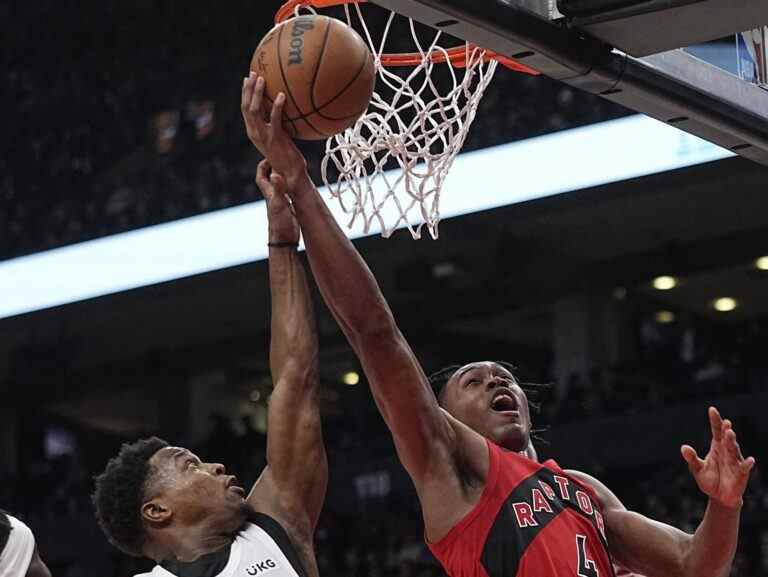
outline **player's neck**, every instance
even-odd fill
[[[216,553],[230,546],[234,539],[234,535],[223,533],[210,533],[193,535],[188,534],[173,536],[164,543],[157,544],[146,551],[146,555],[161,565],[168,562],[192,563],[204,556]]]
[[[190,562],[183,562],[175,559],[163,561],[160,565],[175,576],[180,577],[209,577],[217,575],[221,572],[228,563],[231,549],[231,542],[229,544],[211,553],[206,554],[199,557],[194,561]]]

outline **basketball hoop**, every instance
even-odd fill
[[[352,127],[326,141],[326,152],[321,164],[322,177],[331,194],[350,217],[349,226],[353,226],[358,218],[362,219],[364,232],[368,233],[373,222],[379,223],[384,237],[390,236],[395,229],[406,225],[414,238],[420,238],[424,224],[433,238],[438,238],[439,206],[441,189],[453,161],[463,145],[480,101],[499,63],[514,71],[534,75],[538,72],[511,59],[469,43],[447,48],[439,45],[443,32],[438,30],[427,44],[420,40],[413,20],[405,17],[416,51],[395,53],[385,52],[396,13],[389,11],[380,40],[374,42],[360,5],[366,0],[289,0],[277,12],[275,22],[280,23],[304,11],[313,12],[342,5],[347,24],[354,27],[353,17],[373,53],[379,80],[368,110]],[[338,172],[336,182],[329,182],[329,167]],[[436,71],[448,69],[444,81],[438,82]],[[391,69],[408,67],[414,69],[406,74],[398,74]]]

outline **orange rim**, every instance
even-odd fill
[[[275,17],[275,23],[279,24],[292,17],[298,7],[326,8],[355,3],[364,3],[368,0],[288,0],[278,10]],[[445,52],[439,51],[431,54],[430,58],[436,63],[442,63],[449,60],[453,66],[461,68],[466,66],[467,55],[476,47],[472,43],[467,46],[459,46],[449,49]],[[394,67],[417,66],[423,61],[423,55],[417,52],[409,53],[394,53],[382,54],[380,60],[382,65],[386,67]],[[484,61],[496,60],[510,70],[531,75],[540,75],[538,71],[513,59],[491,51],[486,51]]]

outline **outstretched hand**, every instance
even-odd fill
[[[290,201],[286,194],[286,183],[282,176],[273,170],[268,160],[264,159],[258,165],[256,177],[256,181],[266,200],[269,225],[269,242],[282,244],[299,243],[300,229]]]
[[[742,503],[742,496],[746,488],[750,472],[756,463],[753,457],[743,458],[731,421],[727,419],[723,420],[716,408],[710,406],[708,414],[712,433],[712,440],[709,452],[704,459],[700,459],[695,449],[688,445],[681,446],[681,452],[688,465],[690,471],[702,492],[727,507],[739,507]]]
[[[284,177],[289,195],[293,192],[299,179],[306,175],[306,161],[283,126],[285,94],[281,92],[276,97],[268,116],[265,111],[265,106],[268,99],[265,94],[265,82],[263,77],[258,77],[252,72],[243,81],[241,104],[241,110],[249,139],[269,162],[274,170]]]

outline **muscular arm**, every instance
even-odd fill
[[[467,492],[458,468],[484,482],[488,467],[488,451],[485,440],[478,434],[454,419],[441,409],[424,373],[412,350],[400,331],[376,281],[365,263],[336,222],[308,177],[293,195],[294,204],[302,230],[314,276],[326,302],[360,360],[370,384],[376,403],[392,434],[399,458],[413,480],[421,501],[427,537],[430,541],[436,541],[446,534],[473,506],[476,495]]]
[[[272,309],[270,365],[274,386],[268,408],[267,468],[249,498],[257,508],[278,507],[272,513],[304,529],[313,530],[322,507],[327,484],[327,461],[323,443],[318,402],[318,347],[313,309],[304,268],[295,246],[270,247],[269,267]],[[270,243],[286,243],[280,232],[273,229],[274,214],[270,219]],[[262,190],[269,184],[261,183]]]
[[[479,462],[468,468],[484,478],[488,467],[488,454],[485,439],[452,419],[441,410],[420,365],[396,324],[389,308],[371,272],[332,216],[307,174],[305,160],[281,126],[285,95],[278,95],[272,108],[269,124],[264,121],[262,106],[264,82],[252,75],[243,82],[242,110],[249,138],[273,164],[274,168],[285,177],[291,199],[301,226],[311,267],[325,301],[361,361],[378,406],[392,433],[400,459],[414,481],[421,500],[428,537],[438,538],[464,514],[461,505],[466,495],[456,468],[457,461],[469,458]],[[446,501],[456,506],[445,507]]]
[[[737,545],[739,510],[724,507],[711,499],[706,513],[695,534],[691,535],[671,526],[648,518],[638,513],[627,510],[618,498],[602,483],[593,477],[577,471],[567,471],[572,475],[588,484],[597,492],[604,510],[608,543],[612,554],[619,563],[632,571],[654,577],[723,577],[728,576]]]
[[[439,408],[436,398],[418,361],[399,329],[378,284],[363,259],[340,228],[309,178],[304,178],[299,183],[293,197],[298,219],[301,224],[310,264],[324,299],[361,361],[379,409],[393,434],[400,459],[412,477],[418,482],[423,479],[434,462],[435,454],[454,442],[454,432],[448,420]]]

